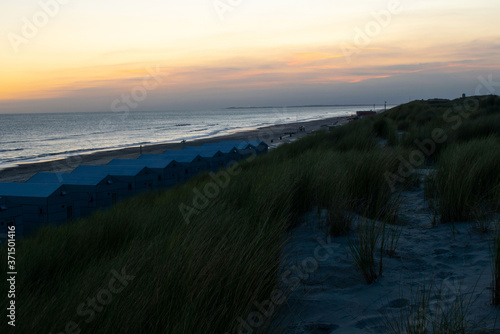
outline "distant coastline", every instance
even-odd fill
[[[224,108],[226,110],[252,109],[260,109],[287,108],[314,108],[335,107],[346,107],[369,106],[373,106],[373,104],[334,104],[332,105],[310,105],[288,106],[239,106],[235,106]],[[391,105],[391,107],[395,106],[396,105]]]
[[[275,124],[243,129],[226,134],[220,134],[208,137],[189,140],[185,143],[177,142],[143,144],[141,150],[138,145],[121,148],[79,154],[72,156],[36,162],[21,163],[16,166],[8,167],[0,170],[0,182],[24,182],[38,172],[70,172],[80,165],[103,165],[116,158],[127,159],[135,159],[139,156],[141,152],[145,154],[159,154],[166,150],[172,150],[181,149],[186,146],[193,146],[217,142],[223,140],[239,140],[243,141],[256,140],[261,140],[266,142],[272,148],[282,143],[293,141],[299,137],[304,135],[308,132],[320,129],[322,125],[338,125],[347,123],[347,116],[336,116],[314,120]],[[299,126],[305,127],[306,132],[298,133],[293,136],[288,136],[284,133],[296,132]]]

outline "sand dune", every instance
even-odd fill
[[[322,216],[311,212],[302,225],[292,231],[284,253],[285,260],[282,265],[283,270],[295,268],[302,263],[301,272],[295,269],[281,287],[291,293],[279,319],[285,318],[284,323],[289,323],[286,333],[387,333],[386,322],[394,317],[398,317],[406,311],[420,285],[433,286],[430,298],[430,310],[435,313],[439,308],[448,309],[460,300],[471,301],[470,310],[466,313],[470,328],[477,333],[491,333],[499,316],[498,309],[490,305],[491,268],[490,257],[491,233],[479,233],[471,222],[432,225],[433,213],[424,197],[423,188],[403,192],[399,214],[401,235],[394,258],[384,257],[383,276],[371,285],[367,285],[362,275],[356,268],[350,255],[346,236],[328,240],[332,253],[325,261],[318,261],[317,269],[311,264],[307,270],[305,259],[312,257],[319,238],[326,240],[326,236],[321,227]],[[300,278],[299,286],[285,283],[295,283],[294,278]]]

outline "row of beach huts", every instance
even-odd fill
[[[16,236],[30,235],[44,225],[59,225],[71,220],[86,217],[95,210],[109,207],[123,199],[145,191],[171,187],[182,182],[203,171],[216,171],[232,163],[269,151],[266,143],[258,141],[220,141],[222,142],[186,147],[181,150],[169,150],[161,154],[144,154],[136,159],[115,159],[103,166],[79,166],[70,173],[38,173],[24,183],[0,183],[0,241],[6,237],[8,225],[16,225]]]

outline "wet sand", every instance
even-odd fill
[[[334,117],[319,120],[273,125],[210,138],[195,140],[184,143],[155,144],[142,147],[142,154],[160,154],[167,150],[174,150],[181,149],[188,146],[197,146],[206,143],[211,143],[223,140],[233,140],[240,141],[260,140],[266,142],[269,146],[271,150],[282,143],[293,141],[311,132],[320,130],[322,125],[341,125],[347,123],[347,117]],[[39,172],[70,172],[80,165],[104,165],[117,158],[126,159],[136,159],[141,155],[139,147],[131,147],[129,148],[105,151],[82,155],[73,156],[68,158],[51,161],[22,164],[16,167],[0,170],[0,182],[24,182]],[[305,131],[297,131],[300,126],[304,127]],[[295,132],[292,136],[284,133]]]

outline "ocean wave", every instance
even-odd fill
[[[192,130],[189,132],[199,132],[208,130],[208,128],[201,128],[203,129],[198,129]]]
[[[23,151],[25,149],[23,148],[18,148],[14,149],[0,149],[0,153],[13,152],[19,151]]]
[[[29,140],[15,140],[17,141],[12,141],[0,142],[0,144],[16,144],[21,143],[32,142]]]
[[[31,155],[19,156],[13,158],[0,160],[0,162],[8,163],[17,162],[36,161],[51,160],[50,158],[61,157],[67,157],[82,154],[96,153],[102,151],[117,149],[122,149],[136,147],[142,145],[153,144],[149,141],[142,141],[144,142],[139,142],[128,144],[108,146],[99,147],[95,148],[86,148],[47,153],[35,155]],[[44,159],[48,158],[50,159]]]

